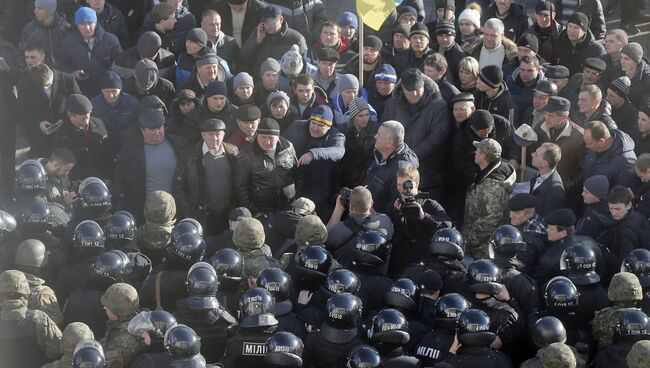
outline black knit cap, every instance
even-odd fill
[[[92,104],[89,99],[85,96],[81,94],[70,94],[66,99],[65,104],[65,108],[67,112],[71,112],[76,114],[83,115],[89,114],[92,110]]]
[[[393,36],[395,33],[399,33],[403,34],[408,37],[410,34],[410,32],[411,26],[410,26],[406,24],[398,24],[395,28],[393,32]]]
[[[442,35],[442,34],[455,36],[456,32],[454,24],[450,22],[446,21],[439,21],[436,26],[435,30],[435,34],[438,35]]]
[[[534,208],[537,203],[537,199],[534,195],[527,193],[518,193],[509,199],[507,203],[508,209],[511,211],[519,211],[530,208]]]
[[[383,43],[381,39],[375,35],[369,35],[364,38],[364,47],[368,47],[372,48],[377,51],[381,50],[383,46]]]
[[[558,209],[551,212],[544,217],[545,224],[558,226],[569,227],[574,226],[576,221],[576,217],[573,211],[566,208],[561,208],[563,209]]]
[[[420,22],[416,22],[411,28],[409,34],[409,38],[415,35],[416,35],[420,34],[425,36],[430,39],[430,37],[427,26],[424,23]]]
[[[496,65],[489,65],[482,68],[479,74],[480,80],[492,88],[497,88],[503,81],[503,72],[500,66]]]
[[[439,273],[435,270],[431,269],[424,272],[420,278],[419,283],[421,288],[425,290],[433,292],[441,290],[443,283],[442,279]]]
[[[418,90],[424,86],[424,74],[415,68],[411,68],[404,71],[401,76],[401,84],[406,90],[411,91]]]
[[[572,23],[582,28],[586,33],[589,29],[589,19],[584,13],[580,12],[574,12],[568,19],[567,23]]]
[[[478,130],[487,129],[494,126],[494,117],[489,111],[481,109],[477,109],[469,118],[469,123],[473,128]]]
[[[520,47],[525,47],[531,50],[535,53],[537,54],[539,50],[539,43],[537,38],[534,34],[530,33],[524,33],[517,41],[517,46]]]

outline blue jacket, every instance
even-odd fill
[[[98,117],[104,122],[109,135],[108,142],[108,148],[111,159],[115,158],[123,144],[133,139],[133,137],[137,132],[137,123],[139,102],[137,98],[124,92],[122,92],[117,102],[113,105],[109,104],[102,95],[98,95],[92,98],[91,102],[93,106],[92,115]]]
[[[611,187],[618,185],[624,185],[634,190],[638,185],[638,179],[634,173],[633,166],[636,160],[636,155],[634,151],[635,145],[634,141],[628,134],[618,130],[610,130],[613,137],[613,142],[611,147],[607,151],[597,154],[591,150],[587,150],[586,160],[583,178],[588,178],[595,175],[603,175],[607,176]]]
[[[349,117],[350,116],[346,115],[347,109],[344,105],[342,96],[337,91],[330,103],[334,114],[334,119],[337,126],[340,126],[349,122]],[[367,92],[364,88],[360,88],[357,96],[368,102],[368,96]],[[372,120],[377,120],[377,113],[373,107],[369,104],[369,109],[370,115]]]

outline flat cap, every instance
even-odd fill
[[[537,199],[534,195],[527,193],[518,193],[509,199],[507,203],[508,209],[511,211],[520,211],[525,209],[534,208],[537,203]]]
[[[569,227],[574,226],[576,221],[576,217],[573,211],[566,208],[561,208],[563,209],[558,209],[551,212],[544,217],[544,221],[549,225],[554,225],[558,226]]]

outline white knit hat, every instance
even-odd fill
[[[463,11],[458,18],[458,22],[465,20],[473,24],[477,29],[481,27],[480,17],[481,18],[480,12],[474,9],[469,8],[464,10]]]

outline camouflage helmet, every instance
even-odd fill
[[[61,353],[64,355],[72,355],[77,344],[83,340],[94,339],[94,334],[86,324],[81,322],[73,322],[66,326],[62,333],[62,337],[60,345]]]
[[[0,298],[4,299],[6,298],[13,299],[17,295],[25,296],[29,295],[30,291],[28,282],[23,272],[15,270],[6,270],[0,274]]]
[[[145,219],[148,224],[155,226],[170,226],[173,221],[176,214],[176,205],[174,199],[171,194],[160,190],[158,191],[154,191],[145,202],[144,213]]]
[[[576,368],[576,360],[572,350],[565,343],[556,342],[540,350],[538,354],[541,364],[543,368]]]
[[[299,248],[302,248],[311,245],[322,245],[326,240],[328,235],[326,227],[318,216],[314,215],[307,215],[300,219],[297,225],[295,235],[295,240]]]
[[[44,244],[42,241],[35,239],[27,239],[20,243],[16,251],[15,260],[14,264],[17,266],[22,266],[36,268],[41,268],[46,262],[46,249]]]
[[[644,340],[634,343],[626,358],[627,362],[627,366],[630,368],[645,368],[650,367],[650,340]]]
[[[135,313],[139,306],[139,298],[137,290],[131,285],[124,283],[117,283],[110,286],[106,291],[101,298],[101,303],[117,316],[122,317],[126,317]]]
[[[636,275],[628,272],[619,272],[612,277],[608,290],[608,299],[614,303],[621,302],[627,302],[640,301],[643,297],[641,285]]]
[[[233,234],[233,242],[240,250],[252,250],[261,248],[264,244],[265,239],[265,235],[263,226],[259,220],[252,218],[248,218],[246,219],[242,219]]]

